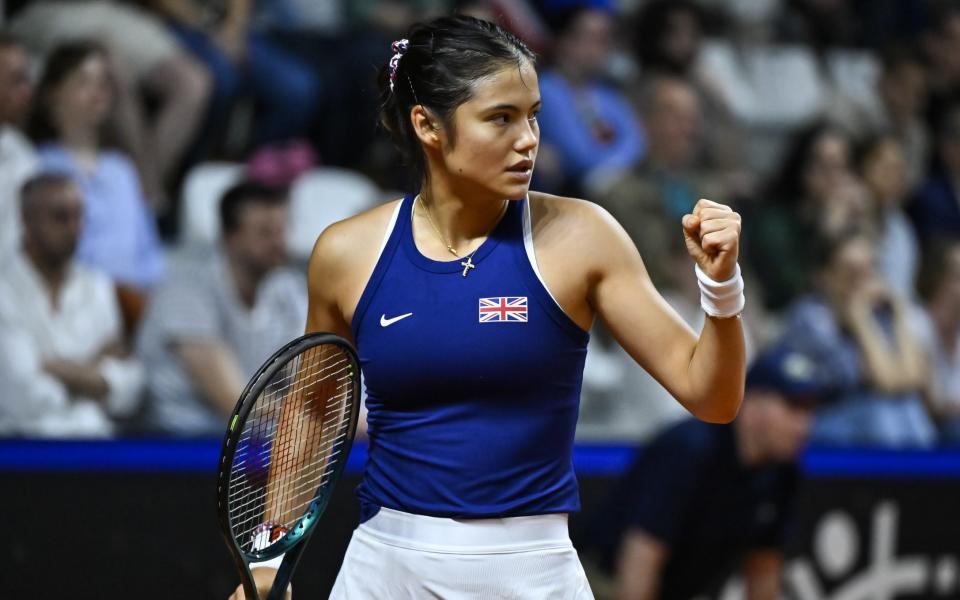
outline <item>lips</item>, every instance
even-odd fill
[[[525,159],[509,167],[507,170],[511,172],[516,172],[521,173],[526,172],[531,170],[533,166],[533,160]]]

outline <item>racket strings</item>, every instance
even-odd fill
[[[273,375],[256,399],[239,437],[231,467],[227,506],[234,535],[245,551],[259,550],[254,539],[264,523],[282,527],[281,532],[294,528],[321,489],[330,482],[349,435],[347,428],[354,409],[354,366],[347,353],[335,346],[316,346],[305,351]],[[271,543],[280,537],[272,536]]]
[[[250,445],[244,443],[250,439],[250,431],[245,431],[239,439],[236,455],[240,456],[242,452],[246,452]],[[270,462],[271,451],[271,447],[265,447],[258,453],[263,459],[261,465],[268,466]],[[342,385],[351,385],[340,394],[349,394],[352,390],[351,382],[348,378],[344,378]],[[339,409],[331,404],[331,408],[325,413],[325,416],[331,416]],[[232,482],[244,475],[241,472],[233,477],[230,482]],[[312,404],[311,400],[304,403],[304,408]],[[348,410],[352,407],[348,404],[343,408]]]

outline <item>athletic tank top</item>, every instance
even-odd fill
[[[415,245],[412,232],[413,197],[407,196],[396,209],[378,262],[359,302],[351,324],[366,384],[370,456],[358,492],[362,523],[384,507],[422,515],[468,518],[502,517],[578,511],[580,500],[572,463],[572,452],[588,335],[564,313],[543,284],[535,265],[528,200],[512,201],[499,224],[471,257],[476,267],[463,277],[462,259],[438,262],[422,255]]]

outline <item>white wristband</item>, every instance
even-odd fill
[[[695,270],[701,294],[701,306],[708,315],[721,318],[733,317],[739,315],[743,310],[745,305],[744,284],[738,264],[734,276],[723,282],[714,281],[701,269],[699,265],[695,265]]]

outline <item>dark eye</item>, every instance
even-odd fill
[[[537,121],[540,111],[538,110],[534,111],[528,119],[530,121]]]
[[[491,121],[496,124],[500,125],[504,125],[510,123],[510,119],[509,115],[505,113],[500,113],[502,114],[497,114],[491,117]]]

